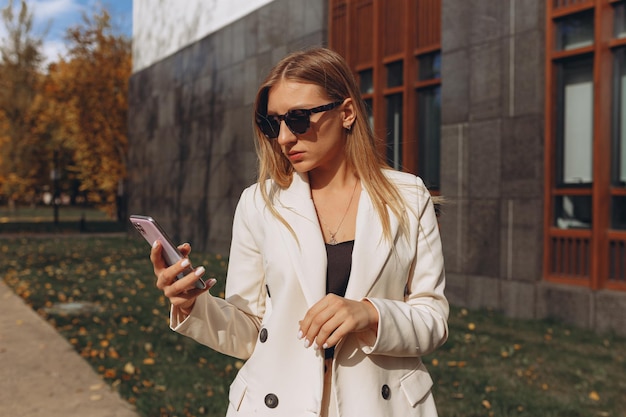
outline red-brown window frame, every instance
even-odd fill
[[[402,43],[400,49],[389,53],[385,53],[384,37],[380,35],[384,29],[384,14],[391,5],[383,0],[329,0],[329,46],[339,52],[345,57],[355,74],[368,70],[373,72],[373,93],[362,95],[366,99],[371,99],[375,133],[380,139],[381,151],[385,152],[386,140],[386,117],[385,98],[393,94],[402,94],[402,161],[403,170],[418,174],[418,128],[415,116],[417,110],[416,97],[420,89],[441,85],[441,78],[421,81],[417,79],[417,62],[420,55],[441,51],[441,0],[397,0],[394,5],[403,7],[402,15],[404,20],[397,23],[408,30],[399,31],[405,35],[398,41]],[[397,61],[403,61],[403,82],[401,86],[386,88],[386,65]],[[371,26],[372,34],[371,39],[365,39],[361,36],[356,17],[363,8],[371,5],[373,9]],[[358,48],[365,48],[371,44],[371,57]],[[363,54],[368,59],[360,59]],[[432,190],[434,195],[438,190]]]
[[[613,50],[618,47],[626,47],[626,39],[613,39],[613,5],[622,0],[548,0],[546,18],[546,112],[545,135],[546,140],[545,167],[545,190],[544,277],[548,281],[573,285],[587,286],[594,290],[603,289],[626,290],[626,282],[609,281],[609,244],[626,242],[626,231],[610,230],[609,212],[612,196],[626,195],[626,189],[611,186],[610,167],[611,126]],[[573,188],[557,188],[555,178],[556,144],[556,67],[560,61],[572,57],[593,54],[593,121],[593,182],[590,191]],[[556,19],[582,12],[587,10],[594,10],[594,42],[592,46],[565,51],[555,51]],[[592,199],[592,225],[590,229],[580,230],[562,229],[554,227],[554,199],[556,195],[590,194]],[[576,258],[577,251],[584,250],[584,240],[589,242],[589,264]],[[563,260],[556,244],[557,240],[570,251]],[[555,273],[551,267],[556,264],[561,264],[561,273]],[[583,279],[574,273],[581,270],[589,272]]]

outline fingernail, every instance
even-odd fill
[[[314,342],[313,345],[313,347],[316,351],[319,347],[318,345],[317,342]]]
[[[181,267],[185,267],[189,266],[190,262],[189,263],[189,259],[184,259],[181,263]]]
[[[324,343],[322,347],[324,348],[322,349],[327,349],[328,348],[328,344],[326,343]]]
[[[297,336],[297,337],[299,340],[303,338],[303,334],[302,330],[299,330]]]
[[[305,339],[304,343],[304,347],[307,348],[310,346],[310,341],[307,339]]]
[[[194,274],[198,277],[199,277],[204,274],[205,270],[206,269],[202,266],[199,267],[194,270]]]
[[[156,248],[158,245],[158,241],[155,240],[152,246],[154,248]]]
[[[211,288],[213,286],[217,283],[217,280],[213,278],[211,279],[209,279],[206,283],[207,287]]]

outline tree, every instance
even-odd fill
[[[61,121],[62,125],[54,127],[57,135],[62,134],[72,152],[72,163],[68,168],[80,183],[80,189],[87,193],[89,201],[104,208],[112,215],[115,211],[118,198],[117,194],[119,186],[126,178],[127,141],[128,83],[131,72],[131,44],[129,39],[121,35],[117,36],[112,33],[109,13],[104,9],[90,18],[85,16],[83,25],[68,30],[69,51],[67,58],[50,66],[45,91],[50,100],[57,104],[48,106],[48,122]]]
[[[37,116],[35,100],[41,79],[40,67],[42,60],[42,40],[32,35],[33,23],[33,16],[24,0],[21,1],[19,14],[14,9],[13,0],[9,0],[8,5],[2,11],[2,22],[6,28],[7,35],[0,44],[0,149],[2,156],[0,160],[0,193],[8,197],[9,201],[33,199],[34,193],[33,186],[47,163],[42,155],[37,136],[32,132]]]

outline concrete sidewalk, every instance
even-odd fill
[[[137,417],[138,415],[129,404],[107,385],[91,367],[56,330],[40,317],[0,279],[0,414],[4,416],[29,417]]]

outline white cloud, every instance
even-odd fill
[[[58,18],[61,16],[80,12],[84,7],[75,0],[34,0],[28,2],[36,20],[41,20],[45,22],[49,20]]]
[[[67,46],[65,42],[61,40],[46,40],[43,44],[42,50],[43,56],[43,61],[42,65],[45,69],[48,65],[53,62],[58,62],[60,57],[65,57],[67,53]]]

